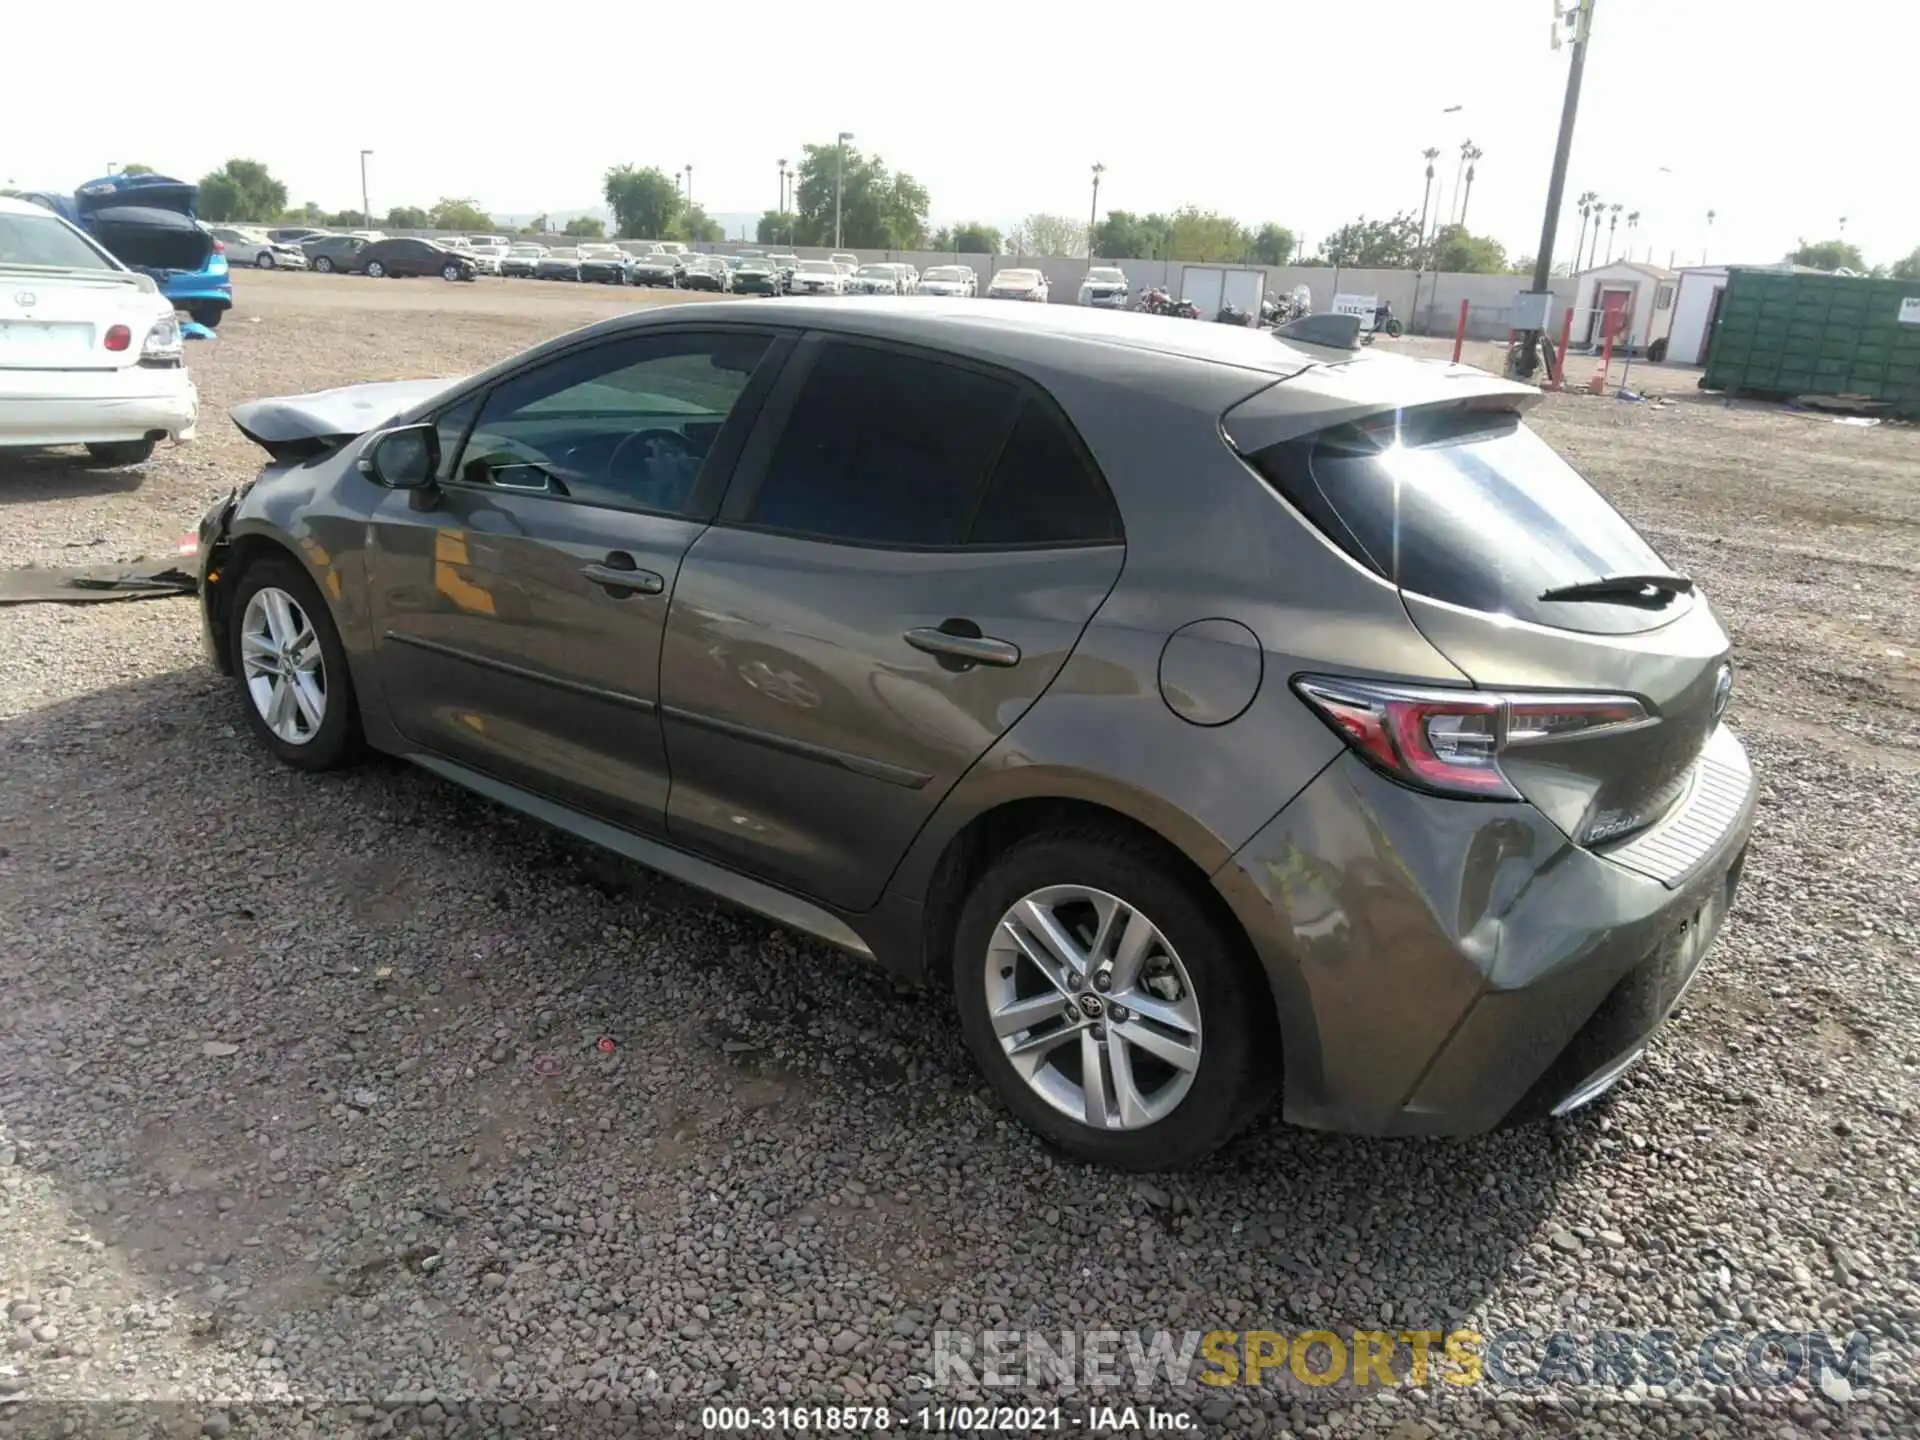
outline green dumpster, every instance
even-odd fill
[[[1736,268],[1730,271],[1711,339],[1702,388],[1775,399],[1792,399],[1803,396],[1847,397],[1899,415],[1920,416],[1920,282]]]

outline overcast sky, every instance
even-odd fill
[[[1457,146],[1469,137],[1484,150],[1468,219],[1519,255],[1536,250],[1568,55],[1548,49],[1552,0],[1365,0],[1342,6],[1220,0],[1190,9],[1046,3],[799,5],[730,0],[700,23],[701,7],[388,4],[371,9],[225,6],[210,23],[176,25],[146,2],[90,0],[83,30],[64,6],[15,5],[7,21],[8,82],[0,88],[0,181],[63,190],[128,160],[193,179],[236,153],[265,161],[298,202],[357,208],[364,145],[374,211],[457,194],[503,214],[591,207],[609,163],[693,165],[695,196],[712,212],[759,212],[777,201],[777,160],[843,130],[930,188],[935,222],[974,218],[1005,225],[1032,211],[1087,214],[1091,163],[1106,164],[1099,206],[1144,211],[1192,203],[1254,223],[1277,219],[1312,244],[1346,219],[1420,208],[1424,146],[1440,146],[1441,211],[1452,210]],[[1920,72],[1920,7],[1903,0],[1831,0],[1790,9],[1731,0],[1599,0],[1567,195],[1589,188],[1644,212],[1635,255],[1756,262],[1778,259],[1797,239],[1845,235],[1883,263],[1920,246],[1920,190],[1909,166]],[[1579,217],[1568,204],[1557,251],[1570,256]],[[795,28],[802,17],[831,15],[832,31]]]

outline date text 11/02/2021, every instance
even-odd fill
[[[899,1430],[931,1434],[977,1434],[1000,1435],[1080,1430],[1176,1433],[1197,1429],[1199,1421],[1189,1411],[1146,1405],[1099,1405],[1083,1408],[955,1404],[894,1410],[886,1406],[707,1406],[701,1411],[701,1427],[710,1432],[789,1434],[797,1432],[855,1433]]]

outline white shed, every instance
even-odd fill
[[[1651,264],[1619,260],[1583,272],[1575,277],[1575,316],[1570,345],[1599,348],[1611,332],[1615,349],[1636,353],[1667,338],[1673,314],[1677,273]]]

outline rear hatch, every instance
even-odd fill
[[[1498,763],[1508,782],[1576,840],[1593,846],[1623,839],[1658,821],[1684,793],[1726,703],[1728,638],[1704,601],[1612,506],[1521,419],[1537,392],[1440,368],[1457,377],[1457,391],[1432,374],[1410,389],[1420,402],[1399,410],[1355,410],[1341,384],[1316,418],[1302,393],[1288,406],[1270,398],[1293,387],[1285,381],[1226,415],[1225,432],[1248,463],[1312,525],[1359,563],[1397,585],[1411,618],[1429,641],[1481,690],[1529,692],[1507,722],[1517,743],[1501,748]],[[1582,729],[1574,701],[1626,697],[1639,702],[1645,717]],[[1553,700],[1567,701],[1568,716],[1555,715]],[[1309,371],[1303,391],[1321,389]]]
[[[197,272],[205,268],[214,251],[215,239],[192,219],[171,210],[130,206],[100,208],[85,216],[86,227],[108,250],[130,267],[146,271],[163,280],[170,274]]]

